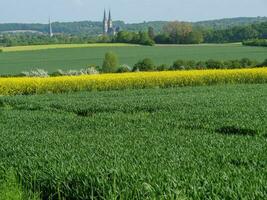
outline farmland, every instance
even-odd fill
[[[47,77],[39,78],[41,77],[4,78],[0,78],[0,95],[38,94],[47,93],[58,93],[78,91],[96,91],[119,90],[132,89],[155,88],[182,87],[187,86],[215,85],[216,84],[232,84],[267,83],[267,67],[262,68],[246,69],[218,70],[199,70],[177,71],[151,72],[138,72],[118,74],[110,73],[111,74],[71,76],[51,77]]]
[[[23,185],[25,190],[33,190],[37,193],[41,192],[43,199],[49,198],[86,199],[92,198],[99,199],[265,199],[267,194],[267,159],[266,155],[267,147],[267,109],[266,105],[267,97],[267,84],[240,85],[227,85],[158,89],[94,92],[86,92],[63,94],[51,94],[28,96],[0,97],[0,153],[1,157],[0,168],[1,172],[15,171]]]
[[[116,46],[84,46],[82,47],[78,45],[74,46],[69,45],[57,46],[54,45],[50,47],[46,46],[26,47],[17,47],[8,49],[4,49],[4,53],[0,53],[0,74],[18,74],[18,73],[36,68],[41,68],[53,72],[59,69],[81,69],[93,64],[101,65],[103,61],[104,55],[107,51],[112,51],[118,54],[121,64],[127,64],[131,66],[141,59],[146,58],[151,58],[157,64],[170,64],[177,59],[200,60],[215,59],[219,60],[240,59],[245,57],[257,60],[261,62],[266,59],[267,49],[263,47],[245,47],[240,44],[188,45],[167,45],[150,47],[140,46],[123,46],[123,44],[111,44]]]
[[[105,47],[116,47],[139,46],[137,45],[130,44],[116,43],[98,43],[92,44],[88,43],[90,44],[59,44],[41,45],[18,46],[10,47],[6,47],[2,48],[4,52],[9,52],[28,51],[45,50],[50,49],[57,49],[82,48],[86,48]]]

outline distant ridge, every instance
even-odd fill
[[[86,21],[81,21],[79,22],[57,22],[53,23],[53,30],[55,33],[59,33],[79,35],[89,35],[93,36],[98,35],[102,33],[102,22]],[[243,26],[263,22],[267,22],[267,17],[240,17],[236,18],[230,18],[211,20],[195,22],[192,22],[193,26],[198,27],[210,29],[215,29],[217,30],[230,28],[236,26]],[[7,32],[14,32],[14,33],[23,31],[30,32],[35,33],[33,32],[49,33],[49,28],[48,24],[34,24],[12,23],[5,23],[0,25],[0,33]],[[114,26],[119,26],[122,30],[133,31],[141,31],[146,30],[150,26],[154,28],[156,32],[160,32],[163,26],[169,22],[165,21],[154,21],[139,23],[125,23],[122,21],[114,21]]]
[[[194,25],[197,26],[214,29],[225,29],[230,28],[236,26],[243,26],[252,24],[257,23],[267,22],[267,17],[238,17],[236,18],[228,18],[211,20],[195,22]]]

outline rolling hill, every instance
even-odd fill
[[[79,22],[57,22],[53,23],[53,28],[54,32],[59,33],[71,34],[78,35],[90,35],[94,36],[102,33],[102,22],[86,21],[81,21]],[[237,26],[243,26],[263,22],[267,22],[267,17],[241,17],[237,18],[231,18],[215,20],[204,21],[196,22],[192,22],[193,26],[203,28],[220,30]],[[154,28],[156,32],[160,32],[162,28],[168,21],[156,21],[137,23],[130,24],[122,21],[114,21],[114,26],[119,26],[122,30],[133,31],[139,31],[146,30],[150,26]],[[10,23],[5,23],[0,25],[0,32],[23,30],[37,31],[43,33],[48,33],[48,24],[32,24]]]

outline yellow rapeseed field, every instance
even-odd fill
[[[6,47],[0,48],[1,50],[2,48],[3,52],[10,52],[27,51],[46,50],[49,49],[58,49],[77,48],[85,48],[104,47],[116,47],[135,46],[139,46],[139,45],[120,43],[91,43],[89,44],[58,44],[40,45],[36,45],[18,46]]]
[[[113,74],[92,75],[74,76],[50,77],[46,78],[31,78],[27,77],[17,78],[0,78],[0,95],[36,94],[49,93],[59,93],[75,91],[94,91],[130,89],[153,88],[179,87],[184,86],[197,86],[204,85],[223,84],[246,83],[267,83],[267,67],[263,68],[244,69],[224,70],[203,70],[181,71],[151,72],[139,72],[135,73]]]

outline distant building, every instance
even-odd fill
[[[113,36],[116,35],[116,34],[119,29],[118,27],[114,28],[113,25],[113,23],[111,15],[111,11],[109,9],[109,15],[107,20],[106,14],[106,10],[104,10],[103,28],[103,35]]]

